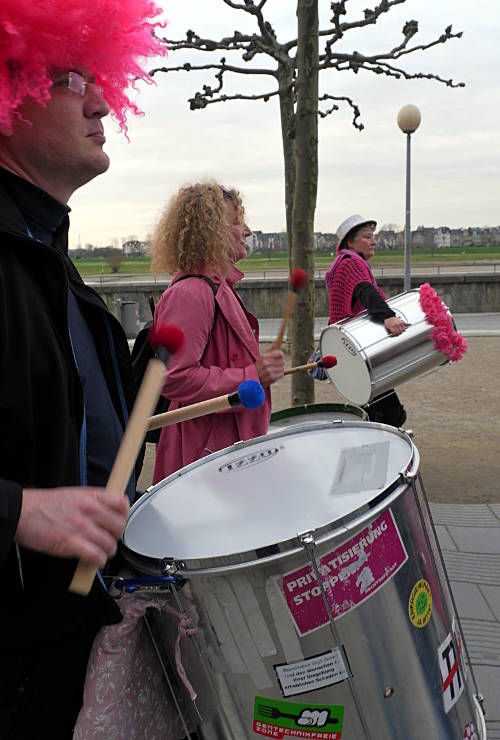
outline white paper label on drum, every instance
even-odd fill
[[[340,450],[338,463],[330,493],[332,495],[338,491],[342,493],[357,493],[363,490],[379,490],[385,486],[387,478],[389,451],[389,440],[379,442],[360,445]]]
[[[337,647],[332,650],[305,660],[289,664],[284,664],[275,666],[277,677],[284,697],[292,696],[335,684],[348,678],[348,672],[345,665],[341,648]]]
[[[443,704],[445,713],[448,713],[457,701],[464,690],[464,680],[459,660],[459,656],[455,655],[455,650],[451,634],[448,634],[438,650],[438,658],[442,680]]]

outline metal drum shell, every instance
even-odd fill
[[[338,392],[348,401],[355,404],[364,405],[383,393],[449,362],[445,355],[434,348],[434,343],[430,336],[433,326],[429,324],[421,307],[418,288],[390,298],[387,302],[391,309],[409,325],[403,334],[396,337],[389,335],[383,324],[370,319],[367,311],[324,328],[320,336],[319,347],[322,356],[335,355],[339,361],[335,367],[326,369],[327,376]]]
[[[479,732],[471,669],[460,697],[447,713],[443,711],[442,684],[438,661],[438,648],[452,631],[453,604],[418,474],[419,453],[408,438],[408,458],[398,478],[367,505],[341,520],[313,532],[318,560],[369,527],[380,515],[391,513],[408,557],[403,566],[373,594],[334,621],[339,639],[337,644],[327,623],[301,636],[295,626],[277,585],[285,575],[308,566],[311,562],[298,538],[269,549],[269,553],[247,551],[210,561],[177,563],[186,585],[177,594],[188,613],[196,612],[199,618],[198,637],[200,652],[189,639],[182,642],[182,662],[198,695],[196,712],[191,704],[191,718],[200,738],[207,740],[244,740],[260,736],[252,731],[255,697],[284,700],[276,674],[277,666],[298,663],[343,645],[347,659],[351,682],[362,701],[363,720],[355,704],[348,680],[286,698],[304,705],[344,705],[343,739],[420,740],[424,738],[462,740],[465,726],[474,721]],[[411,624],[408,611],[411,591],[423,578],[432,589],[432,611],[427,625],[420,629]],[[156,626],[167,653],[174,664],[175,623],[155,618]],[[368,423],[341,422],[331,425],[333,438],[345,427],[368,426],[401,438],[407,435],[388,426]],[[307,435],[312,430],[298,427],[269,436]],[[125,557],[141,571],[141,562],[125,547]],[[177,686],[184,708],[190,704],[183,685]],[[146,558],[151,569],[162,565]],[[255,440],[238,448],[251,449]],[[209,457],[224,457],[224,451]]]

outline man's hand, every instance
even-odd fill
[[[385,319],[384,324],[385,328],[391,335],[396,336],[401,334],[407,329],[407,324],[403,320],[396,316],[394,316],[389,318]]]
[[[102,488],[89,488],[70,487],[49,489],[24,489],[22,506],[15,539],[21,546],[61,558],[75,558],[102,568],[109,558],[115,554],[118,540],[124,531],[129,509],[128,498],[122,494],[107,491]]]
[[[258,358],[255,364],[259,377],[260,382],[263,387],[267,387],[277,380],[283,377],[284,373],[284,353],[280,350],[271,348]]]

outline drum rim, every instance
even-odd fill
[[[316,413],[328,412],[329,411],[343,413],[353,412],[361,421],[367,421],[369,417],[366,411],[361,407],[351,403],[335,403],[325,402],[327,403],[309,404],[304,404],[283,409],[272,413],[270,419],[270,423],[290,418],[299,417],[311,412]]]
[[[213,459],[224,456],[228,450],[242,450],[262,441],[331,427],[370,427],[390,432],[407,441],[410,453],[406,466],[375,498],[342,517],[310,530],[318,544],[341,542],[363,527],[379,513],[385,510],[401,495],[406,491],[410,482],[418,475],[420,464],[419,453],[410,435],[405,431],[385,424],[367,421],[338,419],[331,421],[294,425],[260,437],[236,443],[232,447],[217,451],[182,468],[150,488],[131,508],[129,518],[157,491],[159,486],[165,487],[170,482]],[[123,539],[119,542],[119,549],[125,559],[142,573],[149,575],[163,575],[177,571],[183,579],[207,574],[216,575],[268,564],[277,560],[288,559],[304,551],[298,533],[291,538],[270,544],[265,547],[201,559],[189,558],[177,558],[167,554],[160,558],[144,555],[129,548]],[[268,556],[262,553],[266,550],[276,550]],[[126,536],[127,525],[123,536]]]

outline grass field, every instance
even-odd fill
[[[500,245],[489,247],[472,247],[463,249],[447,248],[438,250],[422,249],[414,250],[412,254],[412,264],[429,265],[456,263],[472,263],[480,261],[500,261]],[[286,269],[288,265],[288,256],[284,253],[276,253],[269,256],[261,253],[253,253],[237,265],[246,273],[256,270]],[[82,276],[102,275],[108,275],[112,272],[107,259],[76,259],[74,263]],[[147,257],[124,259],[119,268],[119,274],[144,274],[150,272],[150,261]],[[403,265],[403,250],[392,250],[376,253],[370,263],[373,266]],[[332,263],[332,257],[329,253],[317,252],[315,256],[315,269],[327,268]]]

